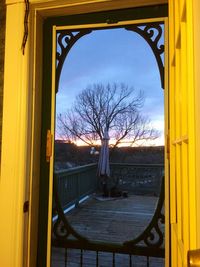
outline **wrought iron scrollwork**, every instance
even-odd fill
[[[60,199],[59,199],[57,183],[57,177],[58,176],[54,175],[53,189],[53,193],[56,209],[56,210],[58,214],[58,218],[54,225],[53,226],[53,233],[58,240],[67,240],[70,236],[74,238],[79,241],[86,242],[88,242],[88,239],[84,237],[75,231],[68,221],[63,211],[63,210]]]
[[[121,246],[122,251],[127,248],[130,250],[139,247],[143,247],[147,248],[158,249],[162,248],[164,239],[162,230],[160,225],[164,224],[165,218],[163,213],[164,195],[164,177],[161,185],[161,189],[158,203],[153,217],[149,224],[143,232],[143,233],[136,238],[132,240],[124,242]],[[162,36],[163,29],[161,26],[161,21],[156,23],[150,23],[143,25],[130,25],[125,27],[125,29],[135,32],[142,36],[147,42],[150,46],[156,58],[159,69],[161,81],[162,88],[164,88],[164,64],[162,60],[162,55],[164,52],[164,45],[159,43]],[[57,183],[57,177],[58,176],[54,175],[54,194],[55,208],[57,212],[58,216],[57,220],[53,225],[53,237],[60,241],[66,242],[72,237],[73,241],[76,240],[80,243],[80,242],[89,245],[87,246],[94,245],[95,247],[95,243],[85,237],[81,235],[71,226],[66,217],[63,211],[60,199],[59,199]],[[63,65],[67,55],[74,44],[83,36],[92,32],[93,31],[89,29],[85,29],[76,32],[68,30],[58,32],[57,37],[57,49],[56,58],[57,62],[56,73],[56,92],[58,91],[59,81]]]
[[[160,74],[161,84],[161,85],[164,90],[164,65],[162,59],[162,55],[164,52],[164,45],[159,43],[161,39],[163,31],[163,29],[161,25],[163,23],[159,22],[153,22],[155,23],[150,23],[143,25],[142,23],[141,25],[139,24],[126,26],[125,29],[128,30],[133,31],[137,33],[145,39],[151,48],[153,52],[157,62]]]
[[[162,24],[161,22],[153,22],[155,23],[150,23],[143,25],[142,24],[130,25],[125,27],[126,30],[132,31],[137,33],[145,39],[151,48],[153,52],[157,62],[160,74],[161,84],[162,88],[164,88],[164,64],[162,60],[162,55],[164,52],[164,45],[159,43],[161,39],[163,31]],[[72,47],[81,37],[92,32],[92,30],[88,29],[84,29],[76,32],[69,31],[71,30],[66,30],[58,32],[57,41],[57,47],[58,45],[56,56],[57,63],[56,72],[56,92],[58,92],[59,81],[63,65],[67,55]]]
[[[160,194],[157,206],[153,217],[149,224],[143,232],[136,238],[132,240],[124,242],[121,246],[121,248],[129,251],[135,248],[140,248],[159,249],[163,248],[164,242],[164,226],[162,230],[161,228],[165,221],[165,217],[163,213],[164,195],[164,176],[162,179]],[[57,184],[57,177],[58,176],[54,175],[54,195],[55,207],[58,214],[58,220],[54,223],[53,228],[53,238],[57,240],[57,242],[61,241],[62,242],[76,241],[79,243],[81,242],[82,244],[89,245],[95,244],[95,241],[90,240],[80,234],[71,226],[66,217],[63,211],[60,199],[59,198]]]
[[[87,34],[91,33],[92,30],[86,29],[76,32],[73,32],[69,30],[62,31],[58,32],[57,39],[57,47],[56,58],[57,62],[56,73],[56,92],[58,92],[58,89],[60,77],[63,65],[67,55],[74,44],[82,37]]]
[[[163,234],[161,227],[165,222],[165,217],[163,213],[164,195],[164,176],[162,179],[160,194],[156,210],[152,219],[147,227],[143,232],[143,233],[136,238],[132,240],[125,242],[124,243],[125,246],[130,246],[141,245],[145,244],[147,247],[152,248],[160,248],[163,244],[164,239]]]

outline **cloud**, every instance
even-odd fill
[[[159,127],[160,124],[164,117],[164,94],[161,88],[159,72],[155,57],[151,49],[145,40],[137,34],[123,29],[114,29],[110,30],[98,30],[94,31],[90,34],[83,37],[73,46],[64,63],[60,79],[59,91],[57,94],[57,111],[58,113],[62,112],[71,106],[75,99],[76,95],[90,84],[97,83],[106,83],[104,84],[115,82],[119,83],[123,82],[133,87],[137,90],[143,90],[146,98],[143,110],[144,113],[150,117],[153,122]],[[160,119],[157,120],[158,115],[160,115]]]

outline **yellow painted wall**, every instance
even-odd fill
[[[195,70],[194,74],[195,84],[195,113],[196,135],[196,183],[197,209],[197,221],[196,223],[199,227],[200,223],[200,163],[199,165],[200,159],[200,107],[200,28],[199,19],[200,5],[200,1],[198,0],[194,0],[193,2],[194,26],[194,62]],[[200,248],[200,231],[198,232],[197,233],[197,247]]]
[[[25,194],[26,183],[28,179],[27,160],[27,127],[28,123],[27,116],[27,99],[28,87],[26,83],[27,69],[27,57],[23,57],[21,51],[21,42],[23,34],[23,23],[24,5],[22,4],[10,5],[7,10],[5,65],[4,84],[3,115],[2,157],[1,164],[0,193],[0,212],[1,216],[0,223],[0,266],[7,267],[22,266],[23,255],[22,255],[24,223],[23,205]]]

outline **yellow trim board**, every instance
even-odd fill
[[[166,17],[159,17],[161,18],[149,19],[143,19],[135,20],[121,21],[117,23],[110,24],[106,23],[86,24],[75,25],[63,26],[58,26],[57,25],[56,30],[64,30],[69,29],[67,30],[74,29],[82,29],[91,28],[89,29],[95,28],[93,29],[100,28],[107,28],[118,27],[122,27],[124,26],[134,24],[132,25],[138,24],[142,24],[154,22],[165,22]]]
[[[53,62],[52,67],[52,110],[51,114],[52,118],[52,122],[51,127],[52,133],[54,132],[55,122],[55,87],[56,65],[56,31],[59,30],[65,30],[88,29],[108,28],[117,27],[122,27],[127,25],[136,24],[142,24],[154,22],[160,22],[164,23],[165,27],[165,38],[166,54],[165,58],[167,63],[169,59],[167,59],[168,55],[167,50],[168,52],[168,30],[167,32],[168,27],[165,25],[168,25],[168,19],[164,17],[159,17],[161,18],[142,19],[136,20],[120,21],[119,23],[109,24],[105,23],[87,24],[75,25],[57,26],[53,26],[53,38],[52,43],[53,41],[52,62]],[[51,257],[51,238],[52,216],[52,207],[53,185],[53,158],[52,156],[50,163],[50,173],[49,196],[49,208],[48,215],[49,213],[48,220],[48,230],[47,253],[47,267],[50,267],[51,263],[50,261]],[[166,89],[168,89],[168,79],[165,80],[165,85]],[[167,76],[168,69],[166,66],[165,71],[165,76]],[[168,96],[167,90],[165,90],[165,94],[167,94]],[[169,239],[167,244],[169,249]],[[166,209],[169,208],[169,204],[168,207],[166,204]],[[167,113],[168,115],[168,110]],[[168,217],[169,219],[169,214]]]

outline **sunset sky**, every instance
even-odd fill
[[[155,128],[161,131],[161,137],[152,143],[156,145],[163,145],[164,143],[163,133],[164,129],[164,93],[161,87],[159,72],[154,55],[150,47],[145,40],[136,33],[122,29],[113,29],[111,30],[98,30],[94,31],[90,34],[83,37],[72,47],[65,61],[60,79],[59,90],[56,99],[57,103],[56,108],[57,114],[65,112],[73,103],[77,94],[88,86],[97,83],[107,84],[108,83],[124,83],[138,90],[144,91],[145,101],[144,106],[142,111],[143,115],[148,116]]]

